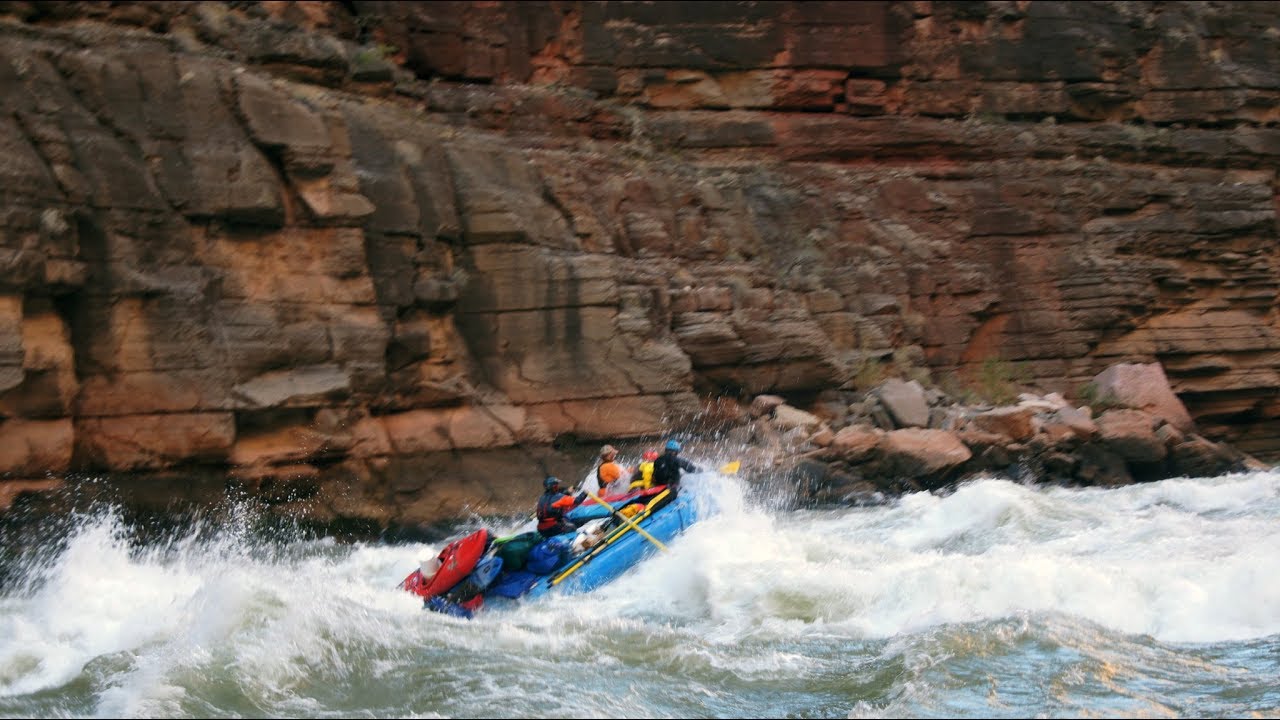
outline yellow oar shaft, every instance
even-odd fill
[[[629,517],[619,512],[612,506],[590,490],[586,490],[588,495],[626,523],[661,550],[666,551],[667,547],[642,528]]]
[[[629,528],[619,528],[607,535],[604,540],[589,551],[580,559],[553,579],[551,585],[556,585],[564,580],[622,537]],[[650,499],[648,508],[641,514],[642,518],[651,514],[653,504],[670,493],[669,489]]]

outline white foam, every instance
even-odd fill
[[[0,598],[0,696],[24,695],[61,686],[81,676],[91,663],[105,678],[96,711],[104,717],[189,715],[188,676],[221,667],[265,713],[308,715],[309,687],[316,682],[342,682],[362,656],[374,655],[392,667],[415,662],[425,646],[475,662],[517,654],[527,663],[578,662],[590,668],[632,651],[663,668],[705,666],[755,679],[775,672],[804,673],[809,659],[789,649],[802,640],[889,638],[933,627],[1042,613],[1069,615],[1120,632],[1179,642],[1247,640],[1280,632],[1280,475],[1264,472],[1213,479],[1181,479],[1109,490],[1043,489],[984,479],[945,495],[915,494],[887,507],[780,512],[751,504],[742,481],[709,471],[688,476],[686,490],[718,512],[618,581],[581,598],[555,598],[467,621],[422,611],[420,600],[395,587],[435,545],[340,545],[330,542],[256,544],[235,528],[153,550],[131,549],[119,521],[109,515],[81,522],[64,552],[43,567],[35,591]],[[563,699],[532,686],[521,699],[553,714]],[[499,699],[506,690],[498,682],[485,691]]]
[[[694,529],[672,557],[661,558],[643,569],[650,582],[662,586],[635,604],[709,619],[708,634],[732,643],[782,622],[784,632],[829,632],[834,625],[857,637],[886,637],[935,625],[986,620],[1033,612],[1064,612],[1123,632],[1150,635],[1163,640],[1205,642],[1263,637],[1280,632],[1280,525],[1280,483],[1273,473],[1226,478],[1172,481],[1113,490],[1040,490],[1000,480],[981,480],[946,496],[915,494],[889,509],[789,514],[772,523],[767,515],[727,513]]]

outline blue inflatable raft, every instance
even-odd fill
[[[615,524],[596,545],[580,555],[570,555],[551,573],[536,580],[522,597],[532,599],[554,592],[569,594],[591,591],[616,579],[650,555],[659,551],[656,545],[628,523],[615,520]],[[699,520],[698,504],[692,495],[680,494],[672,498],[669,490],[649,498],[646,509],[632,518],[633,522],[659,542],[667,544]]]
[[[494,541],[469,575],[443,596],[430,598],[424,604],[429,610],[469,618],[482,606],[500,605],[523,599],[534,599],[553,593],[571,594],[589,592],[616,579],[670,542],[700,519],[699,499],[687,491],[677,495],[664,486],[656,489],[618,499],[596,522],[604,523],[603,534],[585,550],[574,551],[576,532],[545,539],[534,533],[525,533]],[[522,549],[514,553],[516,544]]]

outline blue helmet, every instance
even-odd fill
[[[669,440],[666,444],[665,448],[669,451],[680,452],[682,448],[680,443],[674,440]]]
[[[561,485],[561,481],[557,478],[553,476],[547,476],[544,480],[544,488],[549,490],[553,488]]]

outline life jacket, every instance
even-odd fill
[[[553,527],[561,521],[565,513],[565,509],[553,505],[568,495],[561,491],[547,491],[539,499],[536,510],[536,515],[538,520],[537,529],[542,530]]]
[[[610,461],[597,466],[596,473],[597,484],[602,495],[610,485],[617,480],[623,477],[624,469],[614,461]],[[614,478],[608,478],[604,477],[604,471],[607,466],[612,466],[612,470],[616,473]]]
[[[638,467],[641,477],[631,482],[630,489],[648,489],[653,486],[654,461],[646,461],[641,463]]]

